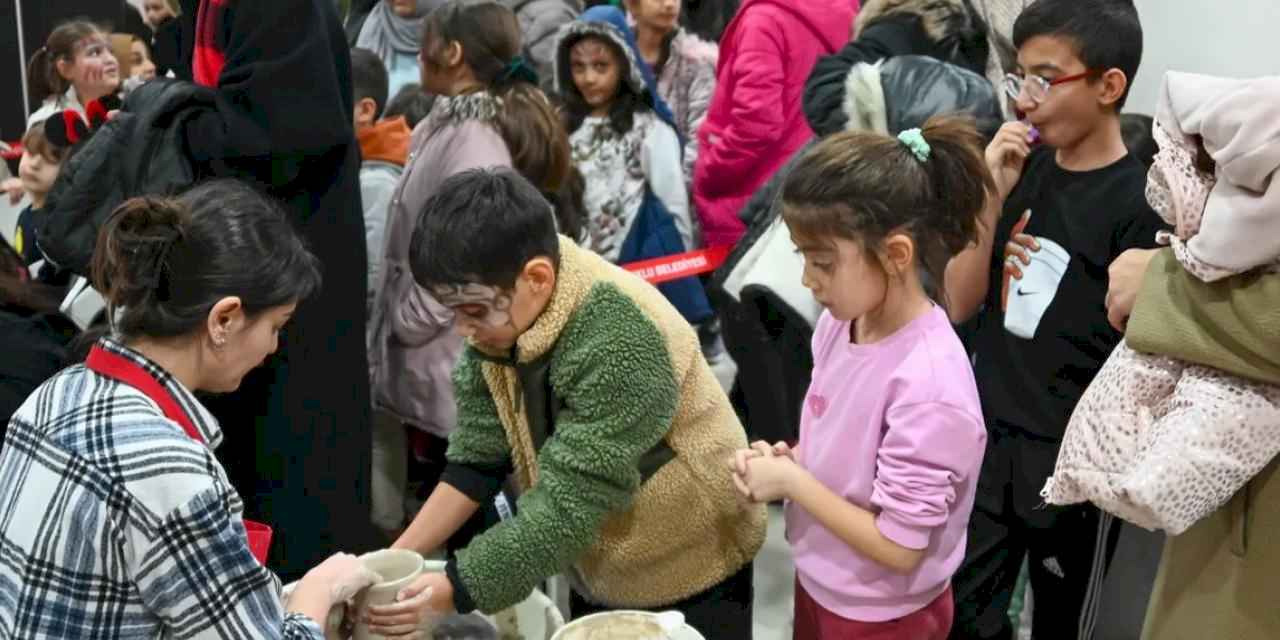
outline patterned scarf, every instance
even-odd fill
[[[196,38],[192,66],[194,79],[197,84],[208,87],[217,87],[220,74],[226,63],[226,55],[218,39],[229,0],[201,0],[196,19]]]

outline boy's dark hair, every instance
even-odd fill
[[[882,241],[890,234],[901,230],[914,239],[921,280],[931,298],[946,307],[945,271],[950,259],[975,241],[979,216],[994,185],[983,159],[983,139],[970,118],[937,115],[926,122],[920,133],[931,148],[923,161],[899,139],[866,130],[841,132],[822,139],[805,153],[787,177],[782,188],[783,218],[792,235],[831,244],[837,237],[858,243],[868,257],[877,258]]]
[[[596,35],[585,35],[575,41],[565,44],[565,49],[569,50],[579,42],[589,39],[604,43],[613,54],[614,58],[620,69],[618,91],[609,112],[608,117],[611,128],[620,135],[626,134],[634,126],[634,113],[649,108],[643,97],[635,92],[626,79],[628,75],[628,59],[617,43],[608,38]],[[571,133],[577,131],[592,110],[570,79],[570,89],[561,96],[566,129]]]
[[[409,128],[413,129],[428,116],[435,102],[435,95],[424,92],[420,84],[416,83],[411,83],[403,86],[389,101],[383,113],[384,118],[404,117]]]
[[[1153,163],[1155,155],[1158,151],[1158,146],[1154,139],[1153,132],[1153,117],[1143,114],[1121,114],[1120,119],[1122,138],[1127,149],[1132,154],[1149,169]]]
[[[369,50],[357,47],[351,49],[351,74],[353,86],[353,98],[356,103],[366,98],[372,99],[376,104],[374,119],[380,119],[387,105],[389,86],[388,72],[384,63],[378,56]]]
[[[1116,105],[1117,113],[1122,109],[1133,86],[1143,53],[1143,32],[1137,11],[1132,0],[1036,0],[1020,14],[1014,25],[1013,40],[1015,47],[1019,49],[1029,40],[1038,36],[1054,36],[1069,40],[1074,46],[1076,55],[1088,69],[1100,72],[1115,68],[1120,70],[1126,75],[1127,85]]]
[[[528,261],[541,256],[549,257],[558,268],[560,259],[559,242],[551,206],[535,186],[512,169],[495,167],[468,170],[448,178],[427,202],[419,214],[411,239],[409,261],[415,280],[423,287],[469,283],[512,288]]]

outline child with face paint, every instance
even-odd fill
[[[725,458],[746,444],[745,433],[700,351],[697,335],[667,300],[651,286],[557,233],[552,208],[537,188],[509,169],[475,169],[449,177],[421,209],[411,241],[410,265],[415,281],[455,314],[457,332],[469,340],[454,375],[458,426],[449,440],[448,465],[438,487],[396,546],[426,552],[440,547],[511,476],[520,492],[518,512],[477,537],[448,561],[445,573],[426,574],[401,593],[400,603],[371,611],[371,631],[394,636],[410,632],[424,619],[453,610],[495,612],[523,600],[534,587],[556,573],[570,576],[574,618],[605,609],[676,609],[709,639],[739,640],[751,637],[751,561],[764,539],[765,510],[741,501],[722,465]]]
[[[84,116],[86,105],[97,99],[117,91],[121,82],[120,65],[113,52],[106,33],[95,24],[82,20],[75,20],[61,25],[53,30],[46,41],[31,58],[28,69],[28,77],[32,96],[42,101],[41,107],[28,118],[28,128],[43,121],[50,116],[66,109],[72,109]]]

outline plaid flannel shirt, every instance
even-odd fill
[[[101,346],[136,362],[172,394],[209,446],[194,441],[141,391],[78,365],[63,371],[42,385],[13,416],[0,457],[0,639],[76,638],[324,639],[320,627],[305,615],[284,613],[278,578],[254,559],[247,544],[240,500],[212,452],[222,438],[216,419],[175,378],[136,352],[108,339]]]

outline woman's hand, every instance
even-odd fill
[[[1128,319],[1131,314],[1146,271],[1158,249],[1131,249],[1122,253],[1108,268],[1109,286],[1105,301],[1109,323],[1118,331],[1125,331]]]
[[[337,553],[309,571],[297,584],[289,598],[285,608],[289,611],[304,614],[321,625],[325,624],[330,609],[337,604],[344,603],[362,589],[380,581],[381,577],[368,569],[358,557],[345,553]]]
[[[399,640],[414,640],[425,638],[420,632],[424,624],[452,613],[455,609],[453,598],[454,589],[446,574],[433,572],[422,575],[398,594],[396,604],[371,606],[363,621],[372,633]]]

